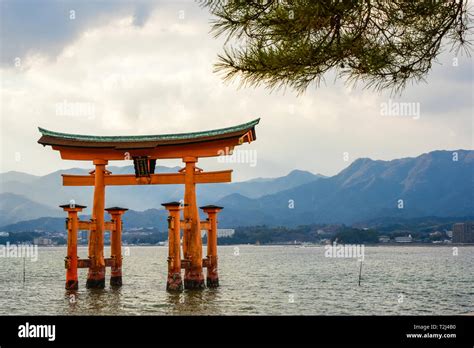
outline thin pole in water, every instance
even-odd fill
[[[360,286],[361,285],[361,281],[362,265],[362,260],[359,260],[360,264],[359,279],[358,285]]]
[[[26,259],[24,255],[23,260],[23,282],[25,282],[26,278]]]

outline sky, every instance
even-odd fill
[[[471,58],[454,54],[446,49],[434,65],[425,82],[410,86],[399,95],[391,95],[390,91],[378,92],[348,85],[329,76],[324,84],[318,87],[312,84],[301,96],[291,89],[272,91],[264,87],[244,88],[237,81],[228,83],[212,70],[225,40],[210,33],[212,16],[194,1],[51,1],[0,1],[0,75],[1,81],[0,104],[0,172],[19,171],[40,175],[71,167],[91,167],[89,162],[61,160],[58,152],[36,143],[40,136],[37,127],[68,133],[105,135],[127,135],[177,133],[221,128],[239,124],[261,117],[260,124],[256,127],[257,141],[239,147],[251,161],[244,163],[224,163],[215,158],[200,160],[198,166],[206,170],[234,169],[233,180],[238,181],[259,177],[278,177],[297,169],[330,176],[336,174],[358,158],[365,157],[383,160],[417,156],[433,150],[473,149],[473,67]],[[157,163],[168,166],[181,165],[179,160]],[[395,109],[403,105],[407,107],[405,115]],[[130,165],[126,162],[110,162],[111,165]]]

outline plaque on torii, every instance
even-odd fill
[[[232,127],[191,133],[133,136],[101,136],[60,133],[38,128],[42,135],[38,142],[60,152],[61,159],[91,161],[95,168],[87,175],[63,175],[63,186],[94,186],[92,217],[90,221],[80,221],[76,214],[86,207],[72,204],[60,206],[68,213],[67,225],[68,235],[68,254],[66,258],[67,277],[66,282],[66,289],[78,289],[77,268],[89,268],[86,286],[90,288],[103,288],[105,284],[105,270],[107,266],[112,267],[111,284],[119,287],[122,283],[121,226],[121,217],[127,209],[118,207],[105,208],[105,187],[117,185],[140,185],[185,184],[184,203],[170,202],[162,204],[169,212],[168,222],[169,246],[167,290],[182,290],[181,268],[185,268],[184,281],[184,289],[199,289],[205,287],[203,267],[207,267],[207,286],[212,287],[218,286],[217,263],[217,213],[223,208],[216,206],[205,206],[200,208],[208,215],[207,221],[200,221],[196,199],[196,184],[231,182],[231,170],[206,172],[196,166],[199,158],[233,154],[233,147],[256,140],[255,126],[259,123],[259,118],[250,122]],[[155,173],[156,161],[161,159],[182,159],[184,166],[178,173]],[[109,161],[132,160],[134,164],[135,174],[113,174],[106,169]],[[89,230],[89,258],[81,260],[77,256],[77,230]],[[104,232],[107,230],[111,231],[111,258],[104,258]],[[207,230],[207,257],[202,259],[202,247],[201,228]],[[104,214],[106,210],[112,217],[112,221],[105,221]],[[181,257],[180,234],[183,229],[182,258]],[[183,219],[179,216],[183,210]]]

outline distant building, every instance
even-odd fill
[[[37,245],[52,245],[53,243],[51,239],[43,237],[33,238],[33,243]]]
[[[234,235],[235,231],[234,229],[217,229],[217,237],[232,237]]]
[[[0,232],[0,237],[8,237],[9,236],[9,232]]]
[[[316,232],[316,234],[322,237],[326,236],[330,236],[334,235],[335,232],[331,231],[324,230],[322,229],[318,229]]]
[[[453,236],[453,231],[446,231],[446,235],[450,238],[454,237]]]
[[[412,236],[410,235],[406,236],[395,237],[395,242],[398,243],[411,243],[413,240]]]
[[[433,232],[429,234],[431,238],[432,237],[441,237],[443,235],[442,232],[438,231],[434,231],[436,232]]]
[[[217,236],[218,238],[227,237],[231,237],[234,235],[235,231],[234,229],[217,229]],[[203,237],[207,235],[207,230],[201,230],[201,236]]]
[[[453,231],[452,242],[455,243],[474,243],[474,222],[467,222],[463,223],[457,223],[453,225]]]
[[[388,236],[380,236],[379,238],[379,242],[382,243],[386,243],[390,242],[390,237]]]

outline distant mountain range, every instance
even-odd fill
[[[90,213],[93,191],[91,187],[63,187],[61,174],[87,175],[90,170],[77,168],[57,171],[44,176],[36,176],[20,172],[8,172],[0,174],[0,226],[41,217],[61,217],[65,214],[57,205],[68,203],[72,199],[78,204],[88,205],[84,212]],[[257,198],[267,194],[271,194],[325,177],[323,176],[299,170],[294,170],[285,176],[276,178],[258,178],[247,181],[225,184],[203,184],[198,186],[198,205],[215,204],[219,199],[236,192],[240,192],[248,197]],[[183,199],[184,189],[183,185],[144,185],[142,186],[112,186],[107,188],[106,195],[106,206],[122,206],[140,211],[154,208],[162,209],[161,203]],[[114,174],[131,174],[135,172],[133,166],[117,167],[111,166],[106,168]],[[155,173],[176,173],[180,167],[169,167],[157,166]]]
[[[425,216],[466,216],[474,213],[474,151],[457,150],[457,160],[453,162],[453,151],[436,151],[421,155],[415,158],[406,158],[389,161],[376,161],[366,158],[359,159],[335,176],[315,181],[273,194],[254,199],[250,199],[239,194],[233,194],[222,199],[217,203],[226,207],[219,220],[230,225],[247,223],[254,225],[271,222],[278,225],[292,225],[312,223],[352,223],[382,217],[392,217],[409,218]]]
[[[138,211],[130,210],[123,216],[123,222],[125,229],[140,228],[151,228],[158,229],[161,231],[166,231],[167,227],[167,211],[162,209],[150,209],[143,211]],[[18,222],[0,227],[0,231],[17,232],[65,232],[65,216],[63,212],[61,217],[42,217]],[[90,215],[83,214],[85,215],[80,215],[80,220],[90,220]],[[110,216],[106,215],[106,220],[110,219]]]
[[[61,210],[30,200],[23,196],[11,193],[2,193],[0,196],[0,226],[21,220],[27,220],[47,216],[61,216]]]
[[[271,179],[256,179],[244,182],[225,184],[207,184],[198,186],[198,201],[199,205],[211,203],[225,206],[219,217],[220,227],[231,227],[262,224],[292,226],[315,223],[344,223],[348,224],[382,218],[401,219],[429,216],[445,217],[468,216],[474,214],[474,150],[456,150],[452,151],[435,151],[412,158],[406,158],[389,161],[373,160],[366,158],[358,159],[337,175],[328,177],[296,170],[283,177]],[[11,172],[0,174],[0,227],[18,230],[16,222],[43,217],[65,217],[64,213],[56,207],[73,199],[79,204],[91,205],[92,189],[83,187],[62,187],[60,173],[87,174],[87,170],[75,168],[42,176],[34,176],[23,173]],[[164,226],[164,212],[155,208],[161,208],[160,203],[171,200],[179,200],[183,195],[183,188],[179,185],[163,185],[159,187],[149,186],[109,187],[106,194],[107,205],[122,205],[135,210],[148,210],[143,212],[129,211],[129,223],[134,225],[141,223],[143,227],[152,226]],[[108,167],[114,173],[133,173],[133,166],[123,167]],[[176,172],[178,168],[157,167],[157,172]],[[458,157],[452,156],[455,151]]]

